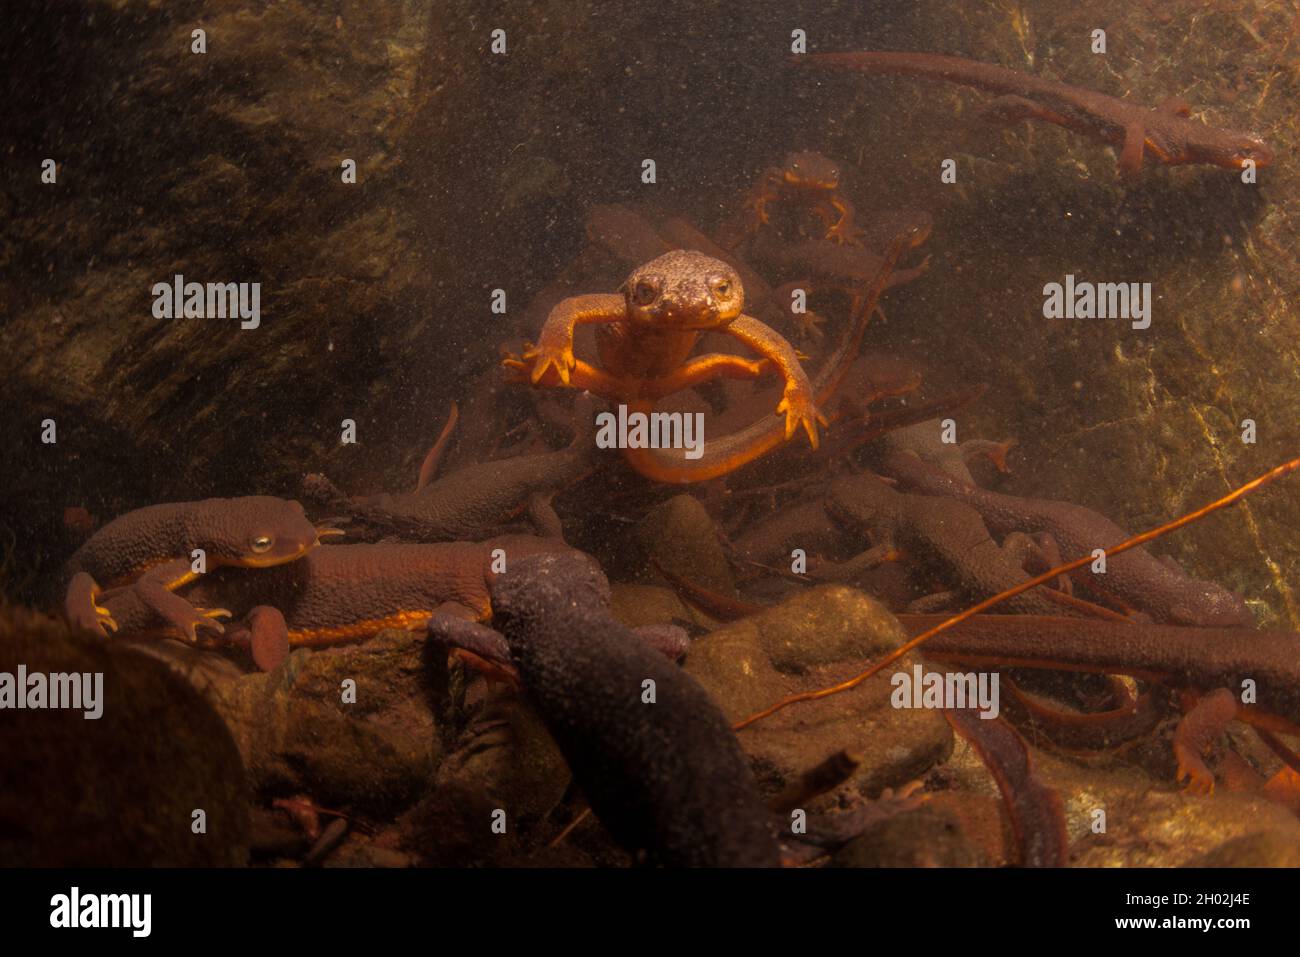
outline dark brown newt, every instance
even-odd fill
[[[672,663],[661,642],[647,639],[649,629],[629,629],[611,616],[609,583],[596,563],[578,552],[529,556],[491,584],[492,627],[439,615],[428,622],[429,640],[517,668],[524,689],[553,736],[590,805],[612,836],[639,861],[665,866],[750,867],[803,863],[843,844],[881,820],[919,804],[906,793],[811,822],[807,834],[791,834],[786,816],[778,817],[761,798],[749,763],[722,710],[690,675]],[[833,772],[816,783],[802,782],[801,800],[844,780]],[[653,689],[653,704],[645,697]]]
[[[1130,534],[1093,509],[1065,502],[1010,496],[967,485],[909,452],[893,451],[886,454],[881,463],[886,474],[900,481],[904,489],[957,500],[976,508],[993,534],[1003,536],[1018,532],[1049,536],[1065,561],[1071,561],[1128,539]],[[1104,575],[1081,569],[1073,574],[1074,581],[1092,592],[1117,598],[1128,607],[1143,611],[1162,622],[1196,626],[1250,626],[1254,619],[1242,598],[1217,584],[1187,575],[1172,561],[1159,560],[1140,547],[1108,558]]]
[[[992,775],[1003,797],[1019,856],[1018,865],[1026,867],[1064,867],[1068,860],[1068,841],[1063,804],[1058,794],[1046,786],[1037,775],[1028,749],[1023,739],[1003,717],[989,720],[969,709],[944,709],[944,716],[955,731],[968,741]]]
[[[104,637],[117,623],[99,602],[101,595],[113,595],[113,590],[127,587],[152,610],[193,639],[198,628],[221,632],[222,625],[172,592],[197,577],[191,567],[191,552],[201,548],[208,572],[222,567],[265,568],[296,561],[319,545],[319,533],[298,502],[266,496],[247,497],[160,504],[137,509],[111,521],[93,535],[70,558],[65,569],[70,582],[65,599],[65,612],[72,623]]]
[[[1038,548],[1025,534],[1007,535],[1002,543],[995,541],[979,512],[961,501],[898,492],[873,475],[865,474],[838,478],[832,483],[824,505],[830,516],[854,530],[868,532],[875,546],[845,565],[850,569],[862,564],[882,561],[885,555],[898,549],[923,563],[937,565],[946,577],[955,581],[960,596],[976,602],[1016,586],[1030,577],[1023,566]],[[1107,617],[1108,611],[1041,585],[1006,601],[1007,607],[1023,614]],[[935,597],[945,600],[953,596],[945,593]],[[825,568],[818,568],[818,575],[825,578]]]
[[[1200,758],[1199,747],[1221,733],[1228,720],[1235,717],[1269,734],[1300,735],[1300,634],[1229,627],[1187,627],[1032,616],[976,615],[931,638],[920,652],[926,656],[948,658],[968,663],[1129,675],[1200,695],[1205,705],[1193,707],[1176,733],[1174,745],[1179,764],[1179,779],[1189,778],[1193,789],[1205,791],[1213,787],[1213,776]],[[944,621],[944,616],[904,615],[898,617],[910,634],[918,634]],[[1254,683],[1255,703],[1242,705],[1240,696],[1246,681]]]
[[[471,539],[524,514],[537,532],[546,537],[562,538],[561,522],[551,505],[553,495],[578,480],[593,467],[594,451],[590,414],[570,446],[556,451],[517,456],[467,466],[435,480],[416,492],[370,496],[356,500],[355,506],[343,506],[364,518],[366,514],[403,516],[418,519],[421,539],[432,542]]]
[[[1040,119],[1092,137],[1119,148],[1119,168],[1126,173],[1138,172],[1146,158],[1163,165],[1204,164],[1239,170],[1250,160],[1260,169],[1272,163],[1273,151],[1257,135],[1215,128],[1190,118],[1188,105],[1177,100],[1153,109],[1100,93],[998,66],[958,57],[916,52],[853,52],[796,56],[795,62],[818,68],[884,75],[913,76],[959,84],[1001,95],[990,106],[1001,120]]]
[[[434,613],[444,613],[468,620],[483,620],[491,615],[490,587],[502,562],[507,573],[514,562],[532,554],[570,551],[562,542],[528,536],[504,536],[479,543],[379,544],[324,545],[307,553],[301,560],[250,574],[240,569],[226,569],[206,575],[186,587],[184,598],[205,605],[219,604],[247,617],[230,628],[228,638],[238,641],[247,632],[257,639],[253,649],[260,666],[274,666],[291,647],[319,647],[362,640],[388,628],[420,630]],[[178,634],[133,593],[121,593],[105,603],[123,632],[195,640],[192,635]],[[281,616],[278,625],[271,609]]]
[[[777,866],[781,861],[775,832],[745,756],[721,709],[695,680],[614,620],[607,607],[608,584],[596,563],[576,553],[527,558],[492,587],[494,621],[533,701],[597,816],[623,848],[647,863],[665,866]],[[457,635],[444,633],[444,619],[435,617],[429,625],[430,636],[454,643]],[[646,704],[647,685],[654,689],[654,704]]]

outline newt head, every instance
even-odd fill
[[[256,568],[270,567],[298,559],[320,544],[318,530],[308,519],[300,502],[268,496],[250,496],[230,499],[210,499],[197,503],[186,524],[190,544],[205,549],[209,566],[229,565]]]
[[[1255,619],[1244,599],[1238,594],[1212,582],[1189,579],[1187,586],[1183,589],[1178,601],[1169,611],[1170,623],[1193,627],[1220,627],[1251,628],[1255,626]]]
[[[1241,134],[1235,148],[1229,155],[1229,162],[1222,164],[1230,168],[1243,168],[1247,160],[1253,160],[1257,168],[1263,168],[1272,164],[1274,157],[1274,152],[1261,138],[1252,134]]]
[[[807,151],[788,154],[781,170],[782,183],[792,188],[834,191],[840,187],[840,172],[837,165],[827,157],[817,152]]]
[[[1257,170],[1271,165],[1274,158],[1274,151],[1256,134],[1213,128],[1192,120],[1182,120],[1181,130],[1155,128],[1148,130],[1146,146],[1149,153],[1166,165],[1205,163],[1228,169],[1242,169],[1247,161],[1253,161]]]
[[[704,330],[724,327],[742,313],[744,302],[743,285],[736,271],[725,263],[697,251],[673,250],[635,269],[622,286],[628,321],[678,330]]]

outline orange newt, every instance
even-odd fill
[[[657,399],[717,377],[752,379],[773,370],[780,372],[786,385],[775,413],[785,413],[784,427],[765,420],[711,441],[701,457],[689,460],[681,449],[624,449],[625,457],[636,471],[653,480],[674,483],[699,482],[725,475],[771,451],[803,427],[814,450],[819,444],[817,424],[829,424],[818,408],[827,402],[855,359],[866,322],[905,243],[900,238],[887,254],[851,332],[810,382],[789,342],[761,322],[742,313],[745,292],[734,268],[696,251],[672,251],[633,271],[618,294],[577,296],[559,303],[548,318],[537,343],[520,358],[508,357],[503,364],[537,385],[575,387],[628,406],[629,411],[651,414]],[[758,362],[734,355],[711,354],[689,359],[701,333],[708,331],[726,333],[762,355]],[[573,351],[574,331],[579,324],[597,324],[597,346],[603,369],[576,358]]]
[[[998,66],[953,56],[908,52],[848,52],[797,56],[795,62],[818,68],[884,75],[901,75],[940,80],[1000,94],[988,107],[992,117],[1010,122],[1028,119],[1047,121],[1120,148],[1118,167],[1125,173],[1137,173],[1147,158],[1162,165],[1207,164],[1238,170],[1251,160],[1259,169],[1271,164],[1274,154],[1258,135],[1215,128],[1191,118],[1189,105],[1174,98],[1153,109],[1105,94]]]
[[[780,167],[770,167],[763,171],[744,205],[745,215],[741,224],[724,229],[724,245],[733,246],[761,227],[770,224],[769,207],[778,201],[791,200],[801,205],[809,205],[827,226],[823,238],[841,244],[857,244],[860,236],[852,203],[840,194],[841,173],[838,164],[818,152],[802,151],[789,154]]]

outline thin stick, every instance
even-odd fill
[[[963,621],[1023,592],[1091,563],[1095,560],[1094,555],[1087,555],[1052,569],[985,600],[918,635],[861,673],[830,687],[790,695],[734,724],[732,729],[738,731],[781,710],[789,705],[802,701],[816,700],[853,689],[934,636]],[[1191,513],[1104,550],[1105,556],[1112,556],[1139,546],[1181,528],[1231,504],[1262,487],[1300,468],[1300,458],[1295,458],[1275,468],[1219,499]]]

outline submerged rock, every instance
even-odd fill
[[[244,755],[254,786],[262,793],[309,793],[322,804],[366,809],[374,812],[391,811],[411,804],[425,789],[441,756],[422,641],[408,632],[390,629],[363,643],[316,651],[297,650],[273,672],[242,675],[238,680],[214,686],[214,697]]]
[[[131,648],[72,634],[65,624],[19,607],[0,611],[0,672],[16,676],[21,665],[28,674],[102,674],[101,717],[89,720],[84,709],[5,710],[0,727],[0,866],[152,867],[237,866],[247,861],[249,828],[247,780],[239,752],[225,724],[206,698],[166,665]]]
[[[827,686],[847,677],[907,640],[901,627],[882,605],[855,589],[827,585],[802,593],[771,609],[726,626],[694,642],[685,669],[709,692],[732,722],[742,719],[787,695]],[[844,747],[859,753],[863,760],[851,783],[869,795],[916,778],[951,751],[952,733],[939,711],[892,708],[890,675],[913,667],[906,657],[856,689],[824,699],[796,704],[738,733],[762,784],[777,790],[788,784],[797,774]]]

